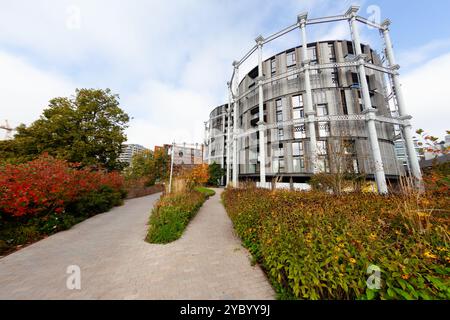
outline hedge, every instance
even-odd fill
[[[449,215],[450,201],[448,196],[382,196],[371,194],[348,194],[340,196],[314,192],[274,191],[251,188],[247,189],[227,189],[223,194],[223,201],[238,234],[255,259],[264,269],[281,299],[450,299],[449,276],[450,272],[449,233]],[[366,272],[371,264],[381,268],[381,288],[377,290],[368,289],[366,281],[370,275]]]
[[[166,244],[178,240],[182,235],[189,222],[196,214],[207,198],[215,192],[212,190],[204,188],[196,188],[196,190],[164,195],[161,198],[157,203],[152,211],[149,221],[149,227],[146,239],[147,242],[155,244]]]
[[[0,166],[0,255],[4,255],[59,231],[68,229],[72,226],[96,214],[108,211],[112,207],[122,204],[126,194],[123,187],[123,177],[117,172],[107,172],[82,168],[75,164],[53,158],[47,155],[43,155],[37,159],[23,164]]]

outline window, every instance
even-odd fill
[[[272,75],[276,73],[277,69],[276,60],[277,59],[273,58],[271,60],[271,73]]]
[[[274,157],[282,157],[284,154],[283,143],[279,143],[274,145],[273,154]]]
[[[310,76],[311,86],[314,88],[320,87],[321,85],[321,77],[319,71],[320,70],[311,70],[310,72]]]
[[[352,72],[351,74],[352,76],[352,86],[356,86],[359,87],[360,85],[359,78],[357,73]]]
[[[306,137],[306,132],[305,127],[303,124],[302,126],[298,126],[294,127],[294,139],[305,139]]]
[[[356,152],[355,142],[350,140],[344,142],[344,153],[347,155],[354,155]]]
[[[317,168],[319,172],[330,172],[329,164],[327,156],[319,156],[317,160]]]
[[[276,116],[276,121],[279,122],[283,122],[283,115],[281,111],[277,111]]]
[[[308,59],[309,59],[311,64],[317,64],[318,60],[317,59],[317,50],[316,46],[313,46],[308,48]]]
[[[284,172],[285,167],[284,164],[283,148],[283,144],[280,143],[280,149],[275,149],[274,155],[275,157],[272,162],[272,167],[273,173],[280,173]]]
[[[284,138],[284,129],[278,129],[278,138],[279,140],[283,140]]]
[[[293,156],[298,156],[303,155],[303,150],[304,152],[303,146],[303,142],[296,142],[292,143],[292,148]]]
[[[302,95],[292,96],[293,115],[293,118],[294,120],[304,118],[304,110],[303,97]]]
[[[290,74],[287,78],[287,80],[293,80],[298,79],[298,73],[298,72],[291,75]],[[291,72],[291,71],[295,70],[295,66],[292,66],[287,68],[287,72]]]
[[[330,127],[328,122],[320,122],[318,123],[319,131],[319,136],[322,137],[329,137],[330,135]]]
[[[332,83],[337,85],[338,86],[339,86],[339,82],[338,73],[337,71],[333,71],[331,74],[331,77]]]
[[[327,145],[327,141],[322,140],[318,140],[320,141],[317,141],[317,154],[320,155],[326,155],[328,154]]]
[[[317,108],[317,116],[321,117],[323,116],[327,116],[328,114],[328,105],[326,104],[318,104],[316,108]]]
[[[341,98],[343,110],[343,114],[346,115],[348,115],[348,110],[346,98],[345,91],[343,90],[341,90]]]
[[[277,172],[281,173],[284,173],[285,171],[285,162],[284,158],[280,158],[278,159],[279,163],[279,171]]]
[[[276,110],[278,111],[282,111],[282,107],[283,107],[282,103],[282,99],[277,99],[276,102]]]
[[[293,168],[294,172],[302,172],[305,168],[305,164],[304,157],[294,157],[293,160]]]
[[[331,63],[335,63],[337,61],[336,59],[335,48],[333,43],[329,43],[328,45],[329,53],[329,59]]]
[[[277,100],[276,101],[276,121],[278,122],[282,122],[283,120],[283,106],[282,101],[283,100],[279,99]]]
[[[355,54],[354,52],[353,43],[351,41],[347,41],[347,48],[348,54],[354,55]]]
[[[286,63],[287,67],[291,67],[296,65],[296,57],[295,50],[291,51],[286,53]]]

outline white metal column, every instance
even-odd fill
[[[212,155],[212,127],[213,121],[211,118],[209,121],[209,140],[208,159],[208,163],[209,165],[213,162],[211,161]]]
[[[236,89],[236,97],[233,104],[234,119],[233,124],[233,186],[238,189],[239,185],[239,180],[238,182],[239,173],[238,154],[239,156],[238,147],[238,119],[239,97],[238,99],[239,93],[239,78],[238,74],[239,70],[239,66],[238,62],[234,62],[233,65],[235,69],[235,73]]]
[[[169,193],[172,193],[172,187],[173,173],[174,159],[174,155],[175,143],[174,141],[172,145],[171,156],[171,163],[170,170],[169,187]]]
[[[232,101],[232,94],[231,90],[232,90],[230,81],[227,84],[229,93],[228,104],[227,109],[226,107],[227,117],[227,133],[226,140],[227,138],[226,151],[226,186],[228,187],[230,184],[231,178],[230,173],[231,175],[231,151],[230,153],[231,145],[231,123]]]
[[[260,163],[260,186],[264,188],[266,187],[266,144],[265,133],[264,110],[264,97],[263,82],[264,78],[263,71],[263,62],[262,51],[264,39],[261,35],[256,40],[258,47],[258,76],[259,98],[259,120],[258,124],[259,130],[259,150],[260,155],[259,159]]]
[[[406,113],[406,104],[403,95],[398,73],[391,75],[393,81],[395,93],[397,100],[399,116],[407,122],[402,128],[410,167],[413,175],[419,188],[423,189],[422,175],[413,140],[413,131],[411,123],[408,121],[412,118]],[[389,31],[390,20],[385,20],[382,25],[382,33],[385,41],[386,53],[390,67],[399,69],[399,67],[396,63]]]
[[[300,26],[302,37],[302,51],[303,59],[302,63],[305,69],[304,73],[305,81],[305,89],[306,93],[305,106],[305,114],[307,118],[309,136],[310,140],[310,155],[311,159],[310,162],[314,173],[318,173],[317,162],[317,143],[315,121],[315,113],[313,106],[312,93],[310,77],[310,61],[308,57],[306,29],[307,13],[303,13],[298,16],[298,22]]]
[[[356,18],[356,14],[360,8],[356,6],[352,6],[347,13],[349,20],[352,38],[358,60],[358,70],[360,81],[362,97],[364,102],[364,106],[367,117],[367,127],[372,156],[375,167],[375,176],[379,194],[387,194],[388,192],[387,184],[384,169],[376,128],[376,124],[375,120],[376,116],[376,111],[372,106],[369,89],[366,77],[365,64],[365,57],[362,53],[359,33]]]

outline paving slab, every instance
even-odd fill
[[[208,200],[191,222],[180,240],[166,245],[153,245],[145,242],[148,218],[152,207],[159,197],[159,194],[126,201],[123,206],[114,208],[110,212],[93,217],[75,226],[70,230],[58,233],[10,255],[0,259],[0,299],[166,299],[274,299],[274,292],[261,269],[251,265],[249,253],[242,246],[233,229],[232,224],[219,200],[222,190],[216,189],[216,195]],[[72,265],[79,266],[81,275],[81,289],[69,290],[66,283],[69,276],[66,269]]]

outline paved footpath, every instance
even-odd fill
[[[180,240],[167,245],[151,245],[144,241],[150,209],[160,195],[155,195],[127,201],[124,206],[115,208],[107,213],[96,216],[75,226],[70,230],[61,232],[10,255],[0,259],[0,299],[274,299],[274,293],[265,276],[258,266],[251,266],[248,253],[241,245],[239,240],[234,234],[232,225],[220,201],[220,189],[217,194],[205,203],[189,226]],[[66,273],[68,265],[78,265],[81,270],[81,290],[68,290],[66,284],[68,274]]]

